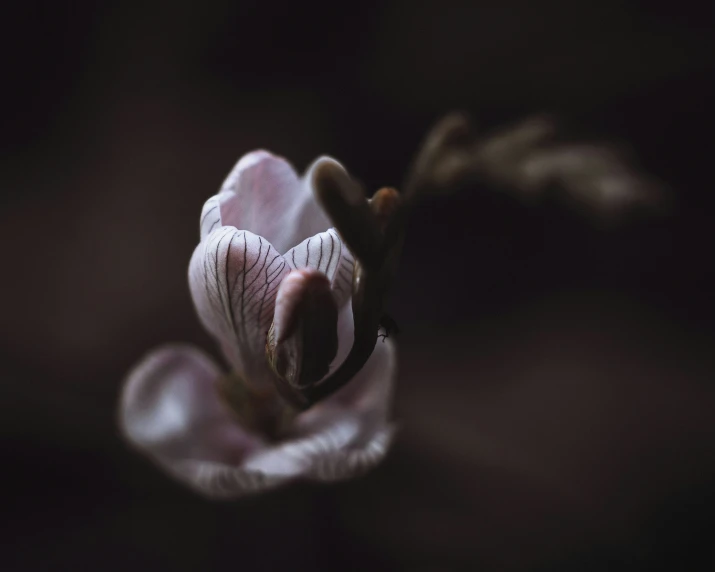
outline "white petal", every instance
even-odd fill
[[[389,339],[377,343],[375,350],[363,369],[343,388],[333,396],[311,408],[296,419],[295,428],[301,434],[310,433],[317,434],[332,427],[342,419],[353,418],[359,420],[359,431],[347,446],[332,449],[315,459],[307,473],[310,478],[321,480],[336,480],[355,476],[373,467],[383,459],[393,439],[393,429],[388,423],[396,373],[396,354],[393,342]]]
[[[394,437],[394,427],[387,423],[396,371],[395,345],[389,340],[383,343],[379,342],[373,355],[355,379],[331,398],[315,406],[298,417],[295,424],[295,437],[279,444],[257,449],[247,457],[239,468],[220,464],[194,464],[191,470],[199,481],[203,492],[217,497],[228,498],[273,487],[300,478],[326,482],[347,479],[361,475],[381,462],[387,453]]]
[[[342,480],[353,478],[363,474],[373,468],[382,461],[388,452],[394,436],[394,428],[389,426],[375,434],[373,438],[363,446],[359,448],[349,448],[332,452],[314,461],[307,477],[314,480],[326,482]]]
[[[236,227],[264,237],[270,241],[281,254],[291,247],[309,236],[325,230],[330,226],[329,221],[314,199],[309,175],[311,170],[322,158],[312,164],[304,178],[300,179],[294,169],[286,160],[265,151],[255,151],[244,156],[236,165],[223,184],[219,197],[222,224]]]
[[[347,303],[339,310],[338,317],[338,349],[335,357],[330,366],[329,371],[326,377],[330,376],[346,359],[354,343],[354,327],[352,307],[351,303]]]
[[[355,387],[349,385],[329,400],[300,415],[296,423],[297,434],[293,439],[274,445],[267,445],[260,437],[245,431],[235,423],[216,393],[215,382],[220,373],[211,360],[198,350],[187,346],[169,346],[153,352],[131,372],[121,396],[120,422],[123,432],[132,443],[181,481],[208,497],[233,498],[271,488],[297,478],[307,478],[324,481],[350,478],[370,469],[384,458],[393,437],[393,429],[386,424],[394,370],[394,351],[389,340],[366,365],[366,371],[357,375]]]
[[[165,465],[171,465],[174,461],[190,458],[204,461],[238,463],[263,444],[261,439],[245,431],[235,424],[228,411],[216,396],[215,383],[221,373],[212,360],[196,348],[180,345],[171,345],[153,351],[134,368],[127,378],[120,400],[120,425],[128,440],[148,455]]]
[[[260,472],[226,464],[187,459],[174,464],[170,469],[180,480],[184,480],[198,492],[208,497],[220,499],[232,499],[270,489],[289,481],[290,477],[282,475],[270,475]]]
[[[240,231],[233,227],[223,226],[213,232],[198,245],[191,260],[189,271],[189,279],[192,296],[199,316],[206,329],[218,339],[227,357],[239,374],[254,384],[270,383],[272,376],[265,357],[266,336],[273,318],[275,299],[281,281],[290,271],[285,260],[266,239],[246,231]]]
[[[291,245],[282,243],[285,225],[291,223],[290,216],[301,193],[302,186],[299,177],[293,168],[285,159],[273,155],[265,151],[255,151],[241,158],[225,181],[219,195],[222,224],[233,226],[241,230],[246,230],[263,237],[275,244],[280,253]]]
[[[297,477],[310,471],[316,460],[346,448],[358,437],[360,430],[359,420],[354,415],[345,415],[319,431],[298,439],[289,440],[272,447],[268,447],[257,452],[246,460],[245,467],[262,472],[269,475],[281,475],[287,477]]]
[[[390,338],[377,340],[374,351],[364,366],[348,384],[315,408],[326,407],[333,407],[346,408],[361,415],[367,423],[366,430],[374,432],[386,423],[389,418],[397,372],[397,354],[395,345]]]
[[[238,467],[223,463],[207,462],[188,459],[175,464],[170,468],[179,478],[190,479],[190,484],[203,494],[217,498],[234,498],[268,489],[302,477],[311,477],[316,468],[328,459],[333,459],[335,454],[349,445],[359,433],[359,424],[354,416],[348,415],[316,433],[260,449],[249,456]]]
[[[285,258],[291,269],[309,268],[320,271],[327,276],[339,307],[346,303],[352,294],[354,259],[348,248],[343,242],[335,229],[331,228],[327,231],[309,237],[286,253]]]

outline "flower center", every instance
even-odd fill
[[[286,403],[271,385],[261,389],[255,388],[234,372],[220,378],[218,384],[218,393],[224,403],[229,409],[238,423],[247,430],[267,437],[272,441],[279,441],[286,433],[296,415],[297,411]]]

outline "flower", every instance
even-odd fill
[[[179,344],[152,351],[129,375],[121,396],[120,425],[129,441],[177,478],[209,496],[231,497],[272,487],[299,478],[326,480],[349,478],[374,466],[386,455],[394,430],[388,422],[396,359],[392,340],[376,341],[384,320],[383,303],[392,283],[410,209],[431,194],[449,194],[471,180],[483,180],[525,194],[543,194],[554,183],[560,183],[564,191],[601,214],[617,214],[628,206],[661,204],[666,194],[611,147],[554,142],[555,124],[541,117],[476,140],[467,117],[460,113],[447,115],[429,131],[405,179],[401,196],[392,188],[379,189],[369,201],[339,162],[324,156],[315,161],[301,179],[286,161],[265,151],[250,152],[239,161],[217,194],[206,201],[200,216],[200,241],[189,263],[189,285],[199,318],[218,343],[232,371],[225,373],[200,350]]]
[[[228,498],[262,490],[299,478],[326,481],[348,478],[374,467],[386,454],[394,432],[388,421],[396,364],[394,344],[388,339],[376,344],[377,328],[394,252],[370,238],[394,204],[392,190],[381,190],[370,204],[356,194],[356,187],[340,164],[325,156],[315,161],[301,179],[287,161],[262,150],[245,155],[230,173],[219,193],[206,201],[200,217],[200,240],[189,265],[189,286],[199,318],[218,343],[233,372],[225,375],[216,363],[199,349],[185,345],[170,345],[154,350],[133,369],[125,383],[120,402],[120,424],[126,439],[172,475],[206,496]],[[327,212],[339,228],[331,228]]]

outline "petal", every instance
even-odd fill
[[[188,461],[181,463],[181,470],[190,473],[205,494],[222,498],[229,498],[274,487],[292,480],[303,478],[326,482],[346,479],[360,475],[374,467],[385,457],[394,437],[394,429],[387,422],[396,370],[395,346],[388,340],[378,344],[373,355],[354,380],[334,396],[299,416],[296,421],[296,433],[294,438],[278,444],[257,449],[246,457],[240,467],[225,464]]]
[[[330,282],[324,274],[314,269],[300,269],[292,272],[281,282],[276,299],[273,325],[267,339],[266,348],[266,356],[272,369],[286,385],[285,390],[299,390],[309,387],[327,375],[338,350],[338,309],[330,287]]]
[[[232,419],[216,393],[216,381],[220,373],[214,363],[199,350],[186,346],[168,346],[151,353],[130,373],[121,396],[120,424],[127,439],[178,479],[204,495],[217,498],[233,498],[271,488],[300,477],[325,481],[343,479],[358,475],[377,464],[386,455],[394,430],[385,424],[394,373],[394,352],[389,341],[366,366],[365,379],[358,375],[355,388],[349,385],[325,403],[301,415],[298,420],[296,438],[268,447],[259,437],[241,429]],[[376,422],[380,424],[377,431],[370,432]]]
[[[359,430],[359,425],[354,417],[346,417],[316,433],[258,450],[247,458],[240,466],[232,466],[226,463],[208,462],[188,459],[174,464],[170,469],[181,478],[188,481],[203,494],[216,498],[234,498],[268,489],[311,474],[323,460],[332,458],[335,453],[348,445],[355,437]]]
[[[305,238],[330,227],[329,221],[314,199],[310,182],[310,174],[315,165],[328,158],[322,158],[313,163],[306,176],[301,180],[291,165],[284,159],[265,151],[255,151],[244,156],[236,165],[223,184],[219,197],[222,224],[229,225],[265,237],[282,253]]]
[[[394,438],[394,430],[393,426],[388,426],[377,433],[363,446],[359,448],[349,448],[334,451],[315,460],[306,476],[313,480],[327,482],[345,480],[359,476],[367,472],[379,464],[387,454]]]
[[[265,237],[282,252],[290,246],[281,244],[281,231],[290,220],[288,217],[295,208],[295,203],[301,192],[300,180],[294,169],[286,160],[261,150],[247,154],[240,159],[223,184],[219,195],[221,218],[224,225],[229,225]]]
[[[225,407],[216,396],[215,383],[221,373],[213,361],[198,349],[182,345],[171,345],[155,350],[147,356],[130,372],[122,392],[120,403],[120,426],[129,441],[150,456],[164,464],[187,458],[218,462],[239,463],[251,452],[261,446],[261,440],[236,425]]]
[[[200,221],[200,234],[201,240],[205,239],[212,231],[221,226],[222,227],[218,194],[207,200],[202,209]]]
[[[266,239],[230,226],[224,226],[210,233],[197,247],[190,262],[189,279],[192,296],[199,316],[206,329],[217,338],[227,358],[243,378],[255,385],[270,383],[273,375],[268,366],[265,356],[266,335],[273,319],[275,299],[281,281],[290,271],[285,260]]]
[[[354,258],[343,242],[335,229],[331,228],[327,231],[310,237],[286,253],[284,258],[292,270],[307,268],[315,269],[324,273],[328,278],[339,309],[338,322],[338,351],[329,371],[328,376],[340,366],[347,356],[353,344],[354,338],[354,325],[351,305],[348,303],[352,295],[353,285]]]
[[[168,469],[178,478],[186,482],[198,492],[210,498],[223,499],[233,499],[274,488],[292,479],[284,475],[273,475],[226,464],[187,459],[176,463]]]
[[[263,439],[244,430],[234,422],[226,408],[217,396],[216,381],[221,374],[216,365],[203,352],[189,346],[174,345],[161,348],[151,353],[135,367],[128,377],[121,396],[120,413],[121,429],[129,441],[176,478],[202,494],[212,497],[235,497],[273,487],[287,480],[290,475],[277,471],[269,472],[246,466],[248,460],[264,447]]]
[[[333,373],[346,359],[354,343],[354,330],[353,313],[351,304],[347,303],[339,310],[338,319],[338,348],[337,353],[330,367],[327,377]]]
[[[358,437],[360,430],[360,422],[354,415],[345,415],[329,425],[314,433],[309,434],[304,437],[286,441],[272,447],[268,447],[257,452],[246,460],[244,467],[271,475],[280,475],[293,478],[310,472],[316,460],[333,454],[349,446]]]
[[[320,271],[327,276],[339,307],[346,303],[352,294],[352,288],[354,264],[354,259],[348,248],[343,242],[335,229],[331,228],[327,231],[311,236],[287,252],[284,257],[291,269],[309,268]]]
[[[371,418],[377,426],[387,422],[391,405],[397,373],[397,354],[394,342],[388,338],[377,341],[374,351],[364,366],[348,384],[325,401],[326,405],[348,408],[357,412],[365,418]]]
[[[396,351],[390,339],[378,343],[371,357],[356,377],[334,395],[299,416],[296,420],[296,430],[299,434],[312,433],[316,434],[323,430],[330,430],[338,420],[347,417],[358,418],[360,426],[359,431],[347,446],[328,451],[313,463],[307,475],[315,480],[338,480],[352,477],[372,468],[384,458],[392,441],[394,430],[388,423],[397,368]]]

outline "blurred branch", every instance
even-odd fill
[[[414,201],[421,196],[450,193],[468,183],[481,182],[502,188],[524,199],[540,199],[552,191],[557,191],[557,196],[602,219],[612,220],[636,210],[646,210],[658,215],[668,209],[670,195],[664,184],[638,168],[627,152],[613,144],[559,140],[560,133],[554,120],[545,116],[535,116],[481,138],[475,136],[468,118],[463,113],[452,113],[438,122],[427,135],[410,171],[404,187],[406,199]]]

